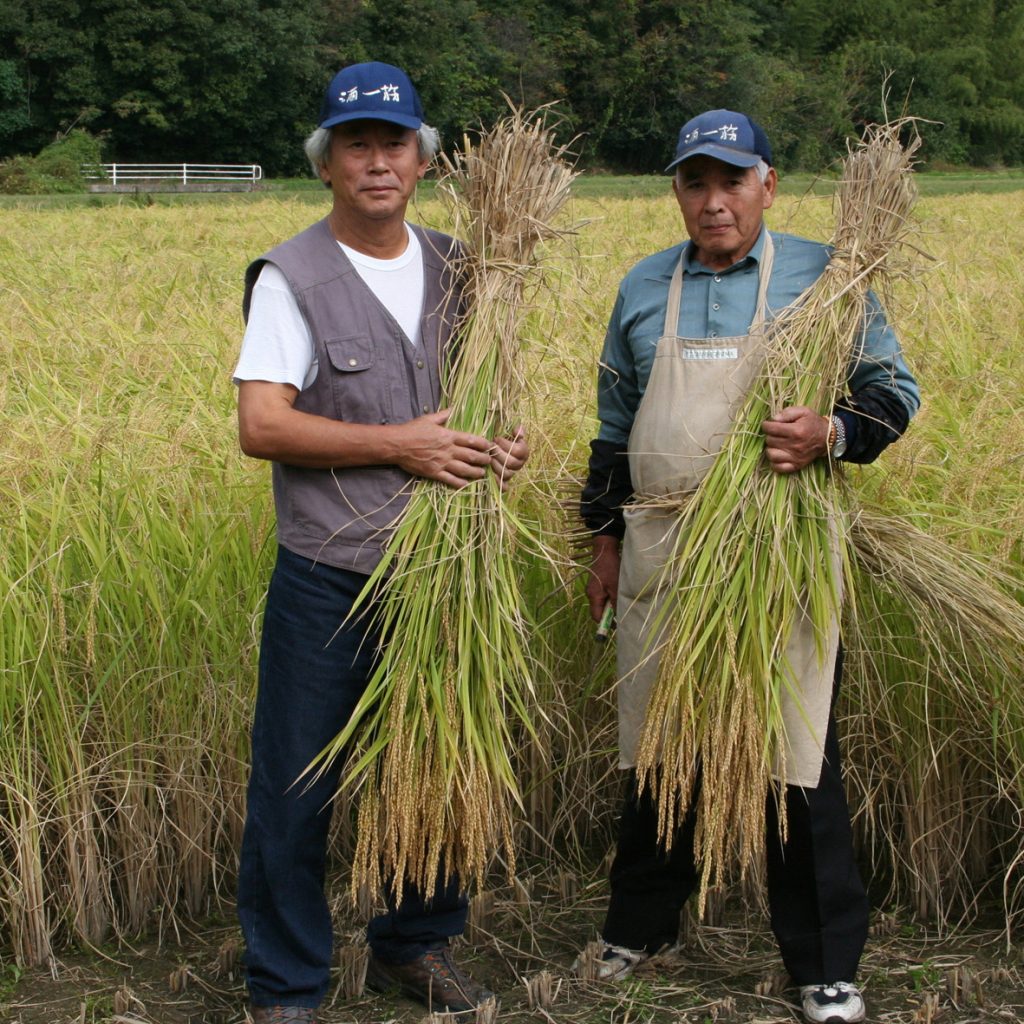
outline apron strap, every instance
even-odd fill
[[[677,337],[678,333],[679,316],[681,301],[683,274],[683,256],[686,250],[685,246],[675,267],[669,289],[662,337]]]
[[[768,286],[774,264],[774,246],[770,232],[765,230],[765,240],[760,261],[758,294],[754,318],[751,325],[750,333],[763,333],[765,328],[767,306],[766,299]]]

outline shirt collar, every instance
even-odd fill
[[[762,229],[750,252],[744,257],[723,271],[718,271],[708,268],[697,260],[694,254],[694,247],[692,241],[686,241],[683,259],[683,268],[686,273],[694,275],[701,274],[727,274],[759,264],[762,258],[767,234],[767,227],[762,224]]]

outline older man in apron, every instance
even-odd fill
[[[680,910],[697,883],[692,814],[682,824],[668,854],[658,842],[656,812],[647,793],[638,797],[633,773],[635,750],[656,668],[643,627],[650,622],[648,581],[663,566],[672,533],[663,513],[644,506],[645,500],[693,491],[710,467],[757,373],[772,320],[818,278],[830,256],[822,244],[766,230],[763,217],[774,201],[777,179],[764,130],[742,113],[715,109],[684,124],[670,171],[689,241],[644,259],[624,278],[611,316],[598,376],[599,435],[594,441],[581,509],[593,536],[593,566],[586,591],[596,620],[611,602],[618,617],[620,765],[628,774],[598,976],[624,978],[643,958],[676,941]],[[777,796],[769,800],[766,844],[771,922],[785,966],[800,989],[804,1016],[815,1023],[864,1020],[864,1003],[854,981],[867,932],[867,898],[856,867],[833,714],[843,657],[835,625],[823,669],[810,632],[797,632],[786,654],[801,677],[802,707],[790,709],[792,743],[786,792],[787,842],[779,838]],[[819,457],[869,463],[902,434],[919,404],[919,393],[877,299],[868,297],[857,357],[848,370],[848,394],[827,417],[807,407],[788,407],[763,424],[766,459],[777,473],[796,473]]]

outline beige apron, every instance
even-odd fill
[[[620,768],[632,768],[658,661],[658,637],[652,635],[658,600],[653,588],[675,539],[678,518],[666,510],[644,507],[645,498],[684,497],[695,490],[712,465],[764,360],[766,295],[773,263],[773,243],[767,233],[760,267],[756,312],[747,336],[690,339],[677,336],[683,282],[682,257],[675,269],[669,291],[663,335],[658,341],[650,377],[630,434],[628,456],[636,504],[624,508],[626,525],[618,592],[617,635]],[[797,622],[785,652],[800,696],[783,695],[783,717],[786,735],[785,776],[788,783],[815,788],[820,778],[839,632],[836,620],[823,644],[825,657],[820,661],[812,623],[804,615]],[[777,756],[774,774],[780,774]]]

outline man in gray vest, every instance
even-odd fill
[[[457,252],[453,238],[405,223],[407,205],[438,147],[437,131],[424,124],[420,100],[408,76],[396,67],[374,62],[346,67],[335,76],[325,94],[318,128],[306,142],[306,154],[334,198],[328,216],[257,260],[247,269],[244,305],[247,325],[237,369],[240,444],[246,454],[271,461],[279,546],[263,623],[246,822],[239,871],[239,915],[246,943],[247,980],[254,1024],[313,1023],[328,986],[333,927],[323,888],[330,809],[340,764],[309,787],[291,787],[316,754],[341,730],[366,685],[378,639],[365,615],[351,624],[345,618],[374,567],[417,476],[459,489],[493,471],[504,479],[522,467],[528,453],[523,437],[490,439],[447,429],[448,410],[440,408],[440,371],[460,307],[459,290],[449,261]],[[492,996],[452,961],[448,939],[464,930],[467,903],[456,878],[430,894],[405,885],[399,905],[370,921],[368,982],[375,989],[397,988],[438,1010],[467,1011]]]
[[[763,213],[774,202],[777,180],[769,142],[762,128],[741,112],[712,109],[684,124],[672,163],[673,190],[689,239],[643,260],[622,281],[608,328],[598,376],[599,435],[594,441],[581,511],[593,534],[593,566],[586,590],[595,620],[612,603],[617,616],[620,768],[629,770],[597,976],[622,979],[651,954],[676,942],[680,911],[701,877],[695,853],[695,793],[668,851],[659,841],[658,812],[649,790],[638,793],[633,767],[657,663],[644,643],[644,626],[652,617],[650,580],[669,561],[674,536],[644,499],[694,492],[710,468],[751,387],[767,341],[767,325],[777,312],[791,306],[824,271],[830,252],[820,243],[766,230]],[[843,666],[837,621],[829,638],[829,657],[818,657],[815,635],[796,635],[786,655],[812,668],[799,678],[809,742],[786,756],[789,784],[782,795],[772,792],[767,809],[767,883],[773,931],[809,1024],[851,1024],[865,1019],[864,1001],[855,982],[868,925],[867,898],[856,865],[833,709]],[[767,465],[780,474],[796,473],[818,458],[867,464],[901,436],[920,403],[919,388],[903,361],[900,346],[876,299],[869,295],[855,359],[848,368],[848,393],[827,416],[805,406],[787,407],[762,424]],[[788,831],[784,841],[778,827],[778,801],[785,799]]]

